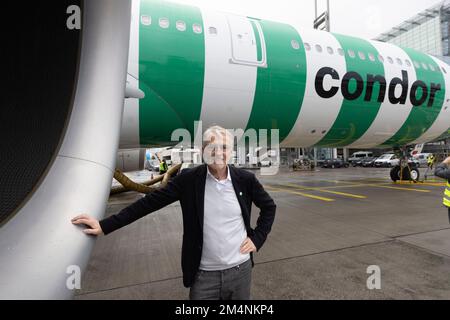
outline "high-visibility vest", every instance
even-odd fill
[[[444,206],[449,207],[450,209],[450,182],[447,182],[446,188],[444,194],[443,202]]]

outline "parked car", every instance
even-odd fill
[[[420,161],[417,159],[413,157],[409,157],[408,159],[408,163],[413,165],[411,166],[413,167],[420,167]]]
[[[153,159],[151,160],[146,160],[145,163],[145,169],[149,171],[159,171],[159,161],[157,160],[153,160]]]
[[[344,161],[343,159],[338,158],[336,159],[327,159],[323,161],[322,166],[324,168],[340,168],[344,167],[347,168],[349,167],[349,163]]]
[[[359,161],[360,163],[359,165],[363,167],[373,167],[374,165],[374,163],[377,158],[378,157],[366,157]]]
[[[428,156],[432,154],[430,153],[419,153],[414,156],[414,159],[418,161],[420,166],[426,167],[428,162],[427,161]]]
[[[373,166],[377,167],[394,167],[399,165],[400,161],[395,154],[385,154],[376,159]],[[419,161],[418,160],[413,158],[414,157],[409,157],[408,160],[408,164],[409,164],[413,167],[419,167],[420,165]]]
[[[360,161],[363,159],[368,157],[372,157],[373,155],[373,153],[369,151],[360,151],[352,154],[349,159],[348,158],[349,163],[354,164],[352,163]]]
[[[374,161],[374,167],[391,167],[395,166],[399,164],[399,160],[396,156],[396,155],[392,153],[393,154],[384,154],[382,155]]]

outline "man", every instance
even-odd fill
[[[182,208],[183,220],[182,268],[184,285],[190,288],[189,298],[194,300],[207,299],[233,299],[250,300],[251,275],[253,264],[253,253],[260,250],[270,231],[275,217],[276,204],[263,188],[253,173],[227,165],[231,157],[234,144],[234,136],[225,129],[216,126],[208,129],[204,134],[203,155],[207,164],[184,170],[170,181],[167,186],[151,193],[111,217],[99,221],[86,215],[78,216],[71,220],[75,224],[84,224],[90,227],[83,232],[95,235],[108,234],[172,203],[179,200]],[[261,209],[255,230],[250,227],[250,221],[252,202]]]
[[[434,155],[432,154],[430,154],[427,158],[427,164],[428,168],[432,170],[434,165],[435,159]]]
[[[160,164],[159,168],[159,172],[161,175],[166,173],[168,169],[167,163],[166,162],[164,158]]]
[[[447,180],[447,183],[446,188],[444,192],[443,204],[448,208],[448,212],[449,224],[450,222],[450,167],[449,169],[450,161],[450,157],[447,157],[443,162],[436,167],[435,174],[437,176]]]

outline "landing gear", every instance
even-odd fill
[[[420,177],[420,173],[418,169],[409,165],[402,167],[399,165],[394,167],[393,167],[390,172],[390,176],[393,182],[401,181],[409,181],[418,182]]]
[[[407,148],[399,148],[394,151],[399,160],[399,164],[391,169],[390,174],[391,179],[395,182],[400,181],[408,181],[416,183],[418,182],[420,177],[420,173],[418,168],[414,162],[408,162],[408,153]]]

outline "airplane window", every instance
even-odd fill
[[[419,69],[420,69],[420,64],[416,61],[413,62],[415,67]]]
[[[183,21],[178,21],[177,20],[176,25],[177,30],[181,31],[185,31],[186,29],[186,23]]]
[[[317,52],[321,53],[322,51],[322,47],[320,45],[316,45],[315,47]]]
[[[447,72],[445,68],[443,66],[442,69],[445,74],[447,74]]]
[[[396,60],[399,65],[402,66],[403,64],[403,63],[401,59],[397,58]]]
[[[378,60],[382,63],[384,63],[384,57],[382,55],[378,55]]]
[[[407,66],[410,67],[411,67],[411,62],[409,60],[405,60]]]
[[[293,49],[298,50],[300,47],[300,45],[298,41],[296,40],[292,40],[291,43],[291,47],[292,45]]]
[[[373,62],[375,61],[375,57],[374,54],[370,53],[368,55],[369,59]]]
[[[217,28],[213,27],[209,27],[209,33],[215,35],[217,35],[218,31],[217,33]]]
[[[338,48],[337,50],[339,54],[339,55],[344,56],[344,50],[342,48]]]
[[[311,49],[311,47],[309,43],[304,43],[304,46],[305,50],[310,51]]]
[[[193,29],[194,33],[200,34],[201,32],[202,34],[202,28],[200,24],[196,23],[193,24]]]
[[[354,57],[356,56],[354,51],[349,49],[348,51],[348,55],[352,58],[356,58]]]
[[[358,54],[358,55],[361,60],[365,60],[366,58],[365,54],[363,52],[359,51]]]
[[[387,58],[389,63],[392,64],[394,63],[393,59],[390,57]]]
[[[160,18],[159,21],[159,26],[162,28],[167,29],[170,25],[170,23],[168,19],[166,18]]]
[[[333,48],[329,47],[327,47],[327,52],[330,54],[334,54],[334,52]]]
[[[164,29],[167,29],[170,25],[169,19],[165,18],[160,18],[159,21],[159,26]]]
[[[432,71],[436,71],[434,67],[435,66],[429,65],[430,70]]]
[[[151,17],[147,15],[142,15],[141,18],[141,24],[146,26],[151,25]]]
[[[422,61],[422,67],[426,70],[428,70],[428,66],[424,63]]]

